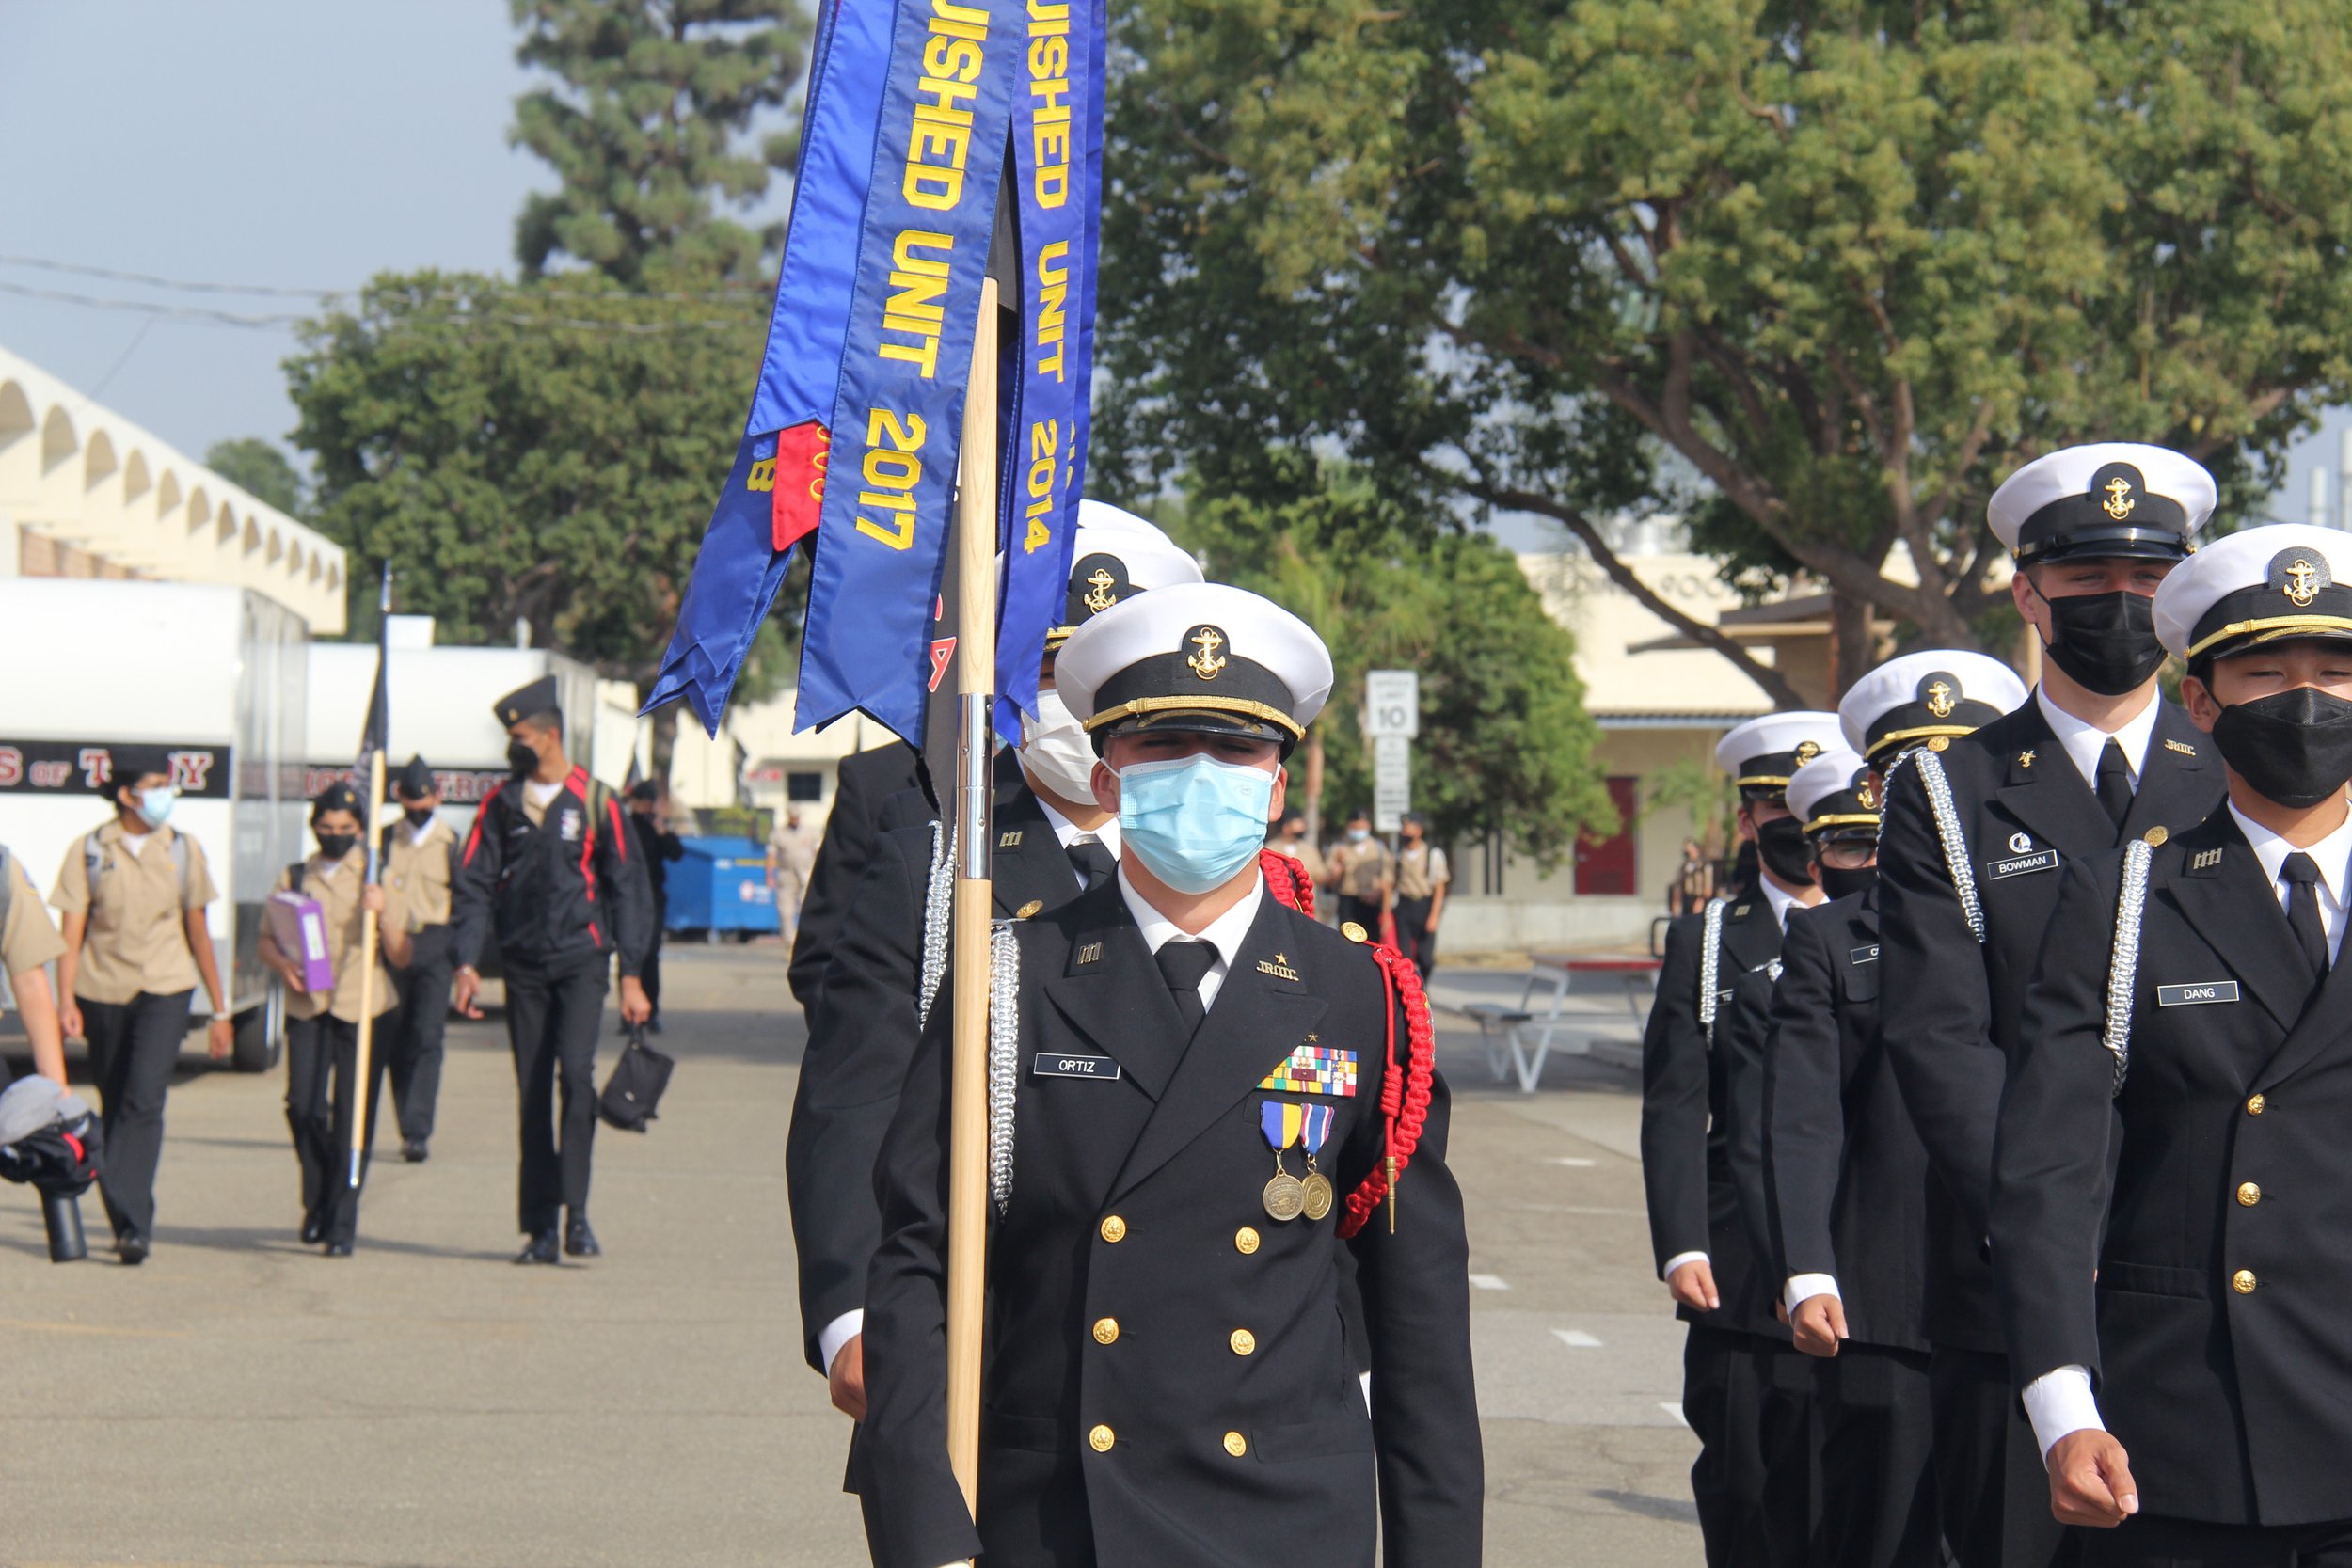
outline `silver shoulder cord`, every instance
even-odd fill
[[[941,820],[934,819],[931,824],[932,848],[927,881],[918,1001],[918,1021],[926,1025],[946,971],[952,922],[952,901],[955,865],[954,842]]]
[[[988,1081],[989,1142],[989,1182],[992,1201],[999,1214],[1005,1212],[1012,1188],[1017,1097],[1020,985],[1019,949],[1012,921],[998,921],[992,928]]]
[[[1718,897],[1708,901],[1703,912],[1702,949],[1698,1007],[1699,1022],[1710,1040],[1717,1009],[1717,993],[1719,972],[1719,945],[1727,900]]]
[[[1922,787],[1927,797],[1954,889],[1968,927],[1979,944],[1984,942],[1984,922],[1966,840],[1958,818],[1951,789],[1939,757],[1930,749],[1921,746],[1905,754],[1915,758]],[[1886,782],[1890,786],[1895,769],[1890,768]]]
[[[2129,1037],[2133,1013],[2133,997],[2148,882],[2153,849],[2145,840],[2134,840],[2126,846],[2122,863],[2106,992],[2103,1043],[2115,1061],[2112,1097],[2120,1097],[2129,1069]]]

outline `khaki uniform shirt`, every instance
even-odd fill
[[[1443,849],[1425,844],[1404,847],[1398,855],[1397,894],[1400,899],[1421,900],[1433,897],[1436,887],[1450,882],[1450,870]]]
[[[1332,849],[1330,859],[1340,895],[1366,901],[1376,901],[1380,895],[1380,885],[1390,871],[1390,858],[1387,847],[1376,838],[1369,838],[1357,843],[1342,842]]]
[[[1295,841],[1278,839],[1269,842],[1268,847],[1298,863],[1304,869],[1311,882],[1319,887],[1326,883],[1328,874],[1325,858],[1311,841],[1304,838]]]
[[[38,893],[24,871],[21,858],[9,853],[7,867],[9,895],[6,922],[0,925],[0,967],[9,976],[20,975],[55,960],[66,948]]]
[[[385,869],[385,881],[401,895],[409,911],[413,931],[451,923],[451,879],[452,851],[457,840],[453,829],[437,816],[420,835],[404,817],[392,830]]]
[[[167,826],[153,830],[135,855],[125,845],[121,824],[108,821],[97,833],[102,854],[96,888],[91,887],[85,862],[85,836],[76,836],[68,848],[52,902],[62,912],[88,916],[74,990],[83,1000],[114,1005],[126,1004],[141,993],[164,995],[196,990],[201,978],[188,942],[184,916],[217,898],[199,843],[186,838],[187,873],[183,884],[170,850],[176,833]]]
[[[361,893],[364,886],[366,856],[357,849],[340,861],[329,862],[315,854],[304,863],[301,892],[320,904],[336,982],[329,996],[288,990],[285,999],[289,1016],[308,1020],[326,1011],[342,1021],[356,1023],[361,1018]],[[377,1017],[388,1011],[398,1002],[390,974],[383,964],[380,942],[376,975],[372,1001]],[[410,918],[400,891],[388,885],[384,921],[389,925]],[[279,891],[290,890],[290,874],[281,872],[278,884]]]

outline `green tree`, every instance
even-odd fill
[[[516,254],[527,275],[537,276],[562,257],[594,267],[626,285],[757,277],[763,250],[780,243],[781,226],[757,232],[719,214],[722,203],[745,208],[765,195],[772,171],[792,166],[797,133],[778,128],[747,148],[755,122],[781,110],[803,69],[806,23],[793,0],[510,0],[512,15],[523,33],[516,58],[557,78],[518,99],[512,140],[546,160],[563,180],[558,191],[532,195],[517,220]]]
[[[267,504],[297,519],[308,520],[305,481],[282,449],[272,441],[255,436],[215,441],[205,453],[205,465]]]
[[[1136,0],[1126,19],[1109,153],[1121,188],[1105,222],[1104,467],[1136,494],[1178,471],[1241,493],[1263,478],[1263,442],[1345,452],[1389,495],[1545,515],[1565,524],[1618,586],[1785,702],[1795,695],[1773,671],[1640,585],[1595,521],[1623,508],[1676,506],[1735,583],[1804,575],[1828,589],[1849,627],[1871,606],[1915,639],[1971,646],[1999,605],[1982,503],[1999,479],[2036,453],[2086,438],[2175,444],[2215,467],[2233,505],[2268,488],[2284,441],[2352,382],[2351,35],[2334,0],[1481,0],[1377,10],[1332,0]]]
[[[1573,639],[1549,617],[1512,555],[1488,538],[1438,528],[1389,499],[1350,470],[1319,470],[1293,454],[1271,465],[1281,483],[1244,497],[1194,487],[1171,531],[1202,558],[1209,578],[1258,590],[1315,626],[1331,650],[1336,672],[1331,701],[1310,733],[1299,769],[1306,804],[1370,805],[1372,748],[1361,733],[1359,709],[1366,670],[1406,667],[1420,672],[1421,723],[1414,748],[1414,801],[1431,816],[1433,835],[1451,841],[1500,832],[1515,849],[1556,865],[1582,830],[1612,833],[1617,821],[1592,754],[1599,734],[1582,708],[1582,689],[1572,669]]]

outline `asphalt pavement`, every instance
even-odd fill
[[[0,1464],[0,1562],[14,1567],[590,1568],[603,1564],[832,1565],[865,1561],[856,1506],[838,1490],[848,1427],[803,1360],[782,1165],[784,1134],[804,1034],[776,945],[668,950],[665,1047],[680,1065],[651,1132],[599,1134],[592,1211],[606,1256],[555,1269],[514,1267],[514,1083],[500,1023],[455,1024],[431,1162],[408,1166],[386,1139],[363,1200],[358,1256],[332,1260],[299,1243],[296,1173],[282,1117],[282,1078],[205,1070],[193,1053],[170,1099],[153,1258],[144,1266],[48,1264],[38,1210],[22,1188],[0,1189],[0,1342],[11,1445]],[[1474,1338],[1488,1473],[1487,1562],[1502,1567],[1694,1565],[1701,1556],[1686,1476],[1696,1445],[1676,1413],[1680,1336],[1649,1269],[1637,1157],[1637,1080],[1620,1065],[1637,1031],[1625,1000],[1606,988],[1568,1002],[1566,1042],[1600,1041],[1614,1062],[1554,1054],[1534,1095],[1494,1081],[1475,1033],[1444,1015],[1439,1059],[1456,1091],[1452,1157],[1470,1202]],[[1515,998],[1509,973],[1442,970],[1432,991],[1439,1004]],[[105,1223],[93,1194],[85,1208],[101,1242]]]

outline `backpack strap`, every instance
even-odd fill
[[[2106,990],[2103,1043],[2115,1061],[2111,1098],[2120,1097],[2129,1069],[2129,1041],[2137,968],[2153,846],[2138,838],[2124,847]]]
[[[86,874],[86,892],[94,902],[99,879],[103,863],[104,853],[100,841],[100,832],[103,830],[92,830],[82,841],[83,857]]]
[[[1888,786],[1905,758],[1913,760],[1931,811],[1952,885],[1972,935],[1980,946],[1984,941],[1984,921],[1967,843],[1958,816],[1949,782],[1938,754],[1924,746],[1904,753],[1887,772]]]
[[[1703,913],[1701,964],[1697,1013],[1700,1023],[1710,1043],[1717,1011],[1721,934],[1728,900],[1719,897],[1708,901]]]

